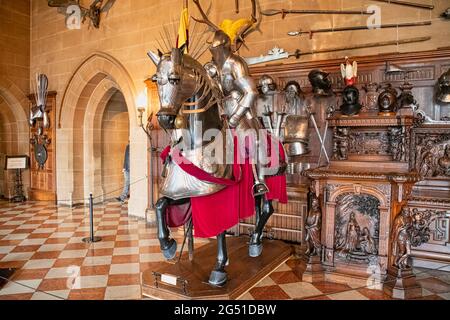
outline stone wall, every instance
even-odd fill
[[[30,0],[0,0],[0,41],[1,45],[0,56],[0,77],[8,77],[23,93],[28,93],[30,84],[30,4]]]
[[[124,154],[129,138],[129,119],[126,104],[122,94],[118,91],[111,99],[107,105],[103,116],[102,127],[102,171],[103,191],[105,195],[104,199],[111,199],[117,197],[121,194],[124,183],[122,170],[123,168]]]
[[[29,107],[28,100],[26,96],[29,92],[30,80],[30,28],[31,24],[30,9],[30,0],[0,0],[0,41],[1,45],[0,54],[0,117],[2,124],[0,130],[0,196],[4,195],[9,198],[9,190],[13,190],[13,180],[9,179],[9,173],[3,171],[4,167],[4,156],[9,155],[28,154],[29,150],[28,135],[28,128],[26,118],[26,114]],[[29,185],[29,175],[25,172],[23,176],[25,192]]]
[[[3,197],[10,198],[14,188],[13,172],[8,172],[4,170],[5,166],[5,157],[7,156],[24,155],[29,153],[29,148],[28,127],[26,121],[23,120],[24,114],[20,113],[15,114],[12,108],[21,109],[21,105],[19,104],[11,106],[0,94],[0,197],[5,196]],[[29,172],[28,170],[23,173],[24,190],[26,193],[30,183]],[[17,122],[17,118],[23,119]]]

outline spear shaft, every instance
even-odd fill
[[[267,16],[273,16],[281,14],[283,19],[289,14],[319,14],[342,15],[373,15],[375,11],[353,10],[296,10],[276,9],[267,9],[269,10],[265,10],[261,11],[261,14]]]
[[[353,46],[334,48],[314,50],[302,52],[298,50],[294,53],[290,54],[289,57],[295,57],[299,58],[300,56],[307,55],[311,55],[321,53],[326,53],[340,51],[352,50],[368,48],[388,46],[405,44],[422,42],[427,41],[431,39],[431,37],[416,37],[418,38],[413,38],[396,40],[383,42],[377,42],[364,44]]]
[[[413,22],[409,23],[391,24],[385,24],[372,28],[366,25],[346,27],[327,28],[307,31],[308,30],[293,31],[288,33],[289,36],[300,36],[304,34],[310,34],[311,36],[316,33],[342,32],[345,31],[368,30],[377,29],[400,28],[406,27],[425,26],[433,24],[431,21],[425,21],[423,22]]]
[[[405,1],[395,0],[374,0],[374,1],[387,3],[389,4],[393,4],[411,7],[416,8],[432,10],[434,9],[434,5],[430,5],[417,3]]]

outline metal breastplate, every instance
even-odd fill
[[[285,130],[285,142],[286,150],[289,156],[296,156],[303,155],[309,153],[308,147],[309,143],[309,121],[308,117],[304,116],[298,116],[292,115],[287,117],[286,121]]]
[[[229,73],[226,73],[221,76],[221,82],[224,95],[226,96],[230,95],[233,90],[235,89],[234,82],[235,80],[233,76]]]

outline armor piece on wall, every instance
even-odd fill
[[[344,89],[343,96],[343,104],[340,108],[342,114],[348,116],[354,116],[360,113],[362,106],[359,101],[359,91],[356,87],[352,86],[348,86]]]
[[[58,13],[63,13],[66,17],[66,25],[70,30],[71,19],[82,19],[83,24],[85,22],[86,18],[90,19],[92,26],[98,29],[100,27],[101,15],[103,13],[108,13],[114,5],[116,0],[107,0],[105,4],[103,4],[104,0],[94,0],[90,5],[88,9],[80,5],[80,1],[70,0],[48,0],[48,7],[58,7]],[[76,6],[77,10],[69,10]],[[79,14],[79,17],[74,16],[75,14]]]
[[[300,85],[295,81],[289,81],[284,88],[285,104],[284,111],[288,114],[284,128],[284,141],[288,156],[292,157],[297,156],[305,155],[309,153],[309,118],[306,114],[302,99],[302,91]],[[280,129],[283,125],[281,123]]]
[[[401,114],[410,113],[408,114],[413,115],[416,110],[418,109],[418,105],[416,100],[412,92],[413,86],[412,84],[407,81],[405,81],[405,83],[401,85],[400,90],[401,88],[401,93],[398,99],[398,105],[400,113]]]
[[[39,169],[44,169],[46,163],[48,159],[48,155],[47,148],[51,141],[43,131],[50,128],[50,119],[47,109],[48,79],[46,75],[42,74],[36,74],[36,82],[35,105],[31,107],[30,112],[29,124],[33,128],[37,127],[36,133],[33,138],[30,139],[30,142],[34,147],[35,158],[38,164]]]
[[[378,100],[378,104],[380,113],[385,114],[391,114],[396,112],[398,108],[397,93],[396,89],[394,88],[389,84],[380,94]]]
[[[450,103],[450,69],[443,74],[442,74],[438,81],[437,90],[437,100],[440,102],[446,103]]]
[[[321,242],[321,228],[322,214],[318,197],[315,193],[310,193],[310,206],[306,220],[305,224],[307,249],[305,253],[308,256],[320,256],[322,247]]]
[[[301,115],[305,114],[303,109],[302,102],[302,95],[303,93],[299,84],[297,81],[289,81],[286,85],[283,91],[285,96],[286,102],[285,111],[291,114],[297,115]]]
[[[257,88],[259,94],[256,103],[256,109],[257,114],[260,119],[263,126],[273,135],[275,135],[275,126],[273,123],[273,115],[277,107],[277,98],[279,95],[277,91],[277,85],[274,79],[268,75],[263,75],[258,82]]]
[[[286,119],[284,144],[289,157],[305,155],[310,152],[309,147],[309,121],[308,117],[304,116],[290,115]]]
[[[332,86],[331,81],[329,78],[329,73],[325,72],[321,70],[315,69],[310,72],[308,76],[310,82],[312,86],[314,94],[320,96],[328,96],[332,94]]]
[[[271,76],[267,75],[263,75],[258,82],[257,88],[260,94],[267,95],[267,94],[275,92],[277,89],[277,85],[275,81]]]

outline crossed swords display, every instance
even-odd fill
[[[279,112],[273,112],[271,111],[269,106],[265,104],[264,109],[265,107],[265,112],[263,113],[263,117],[266,123],[268,123],[270,133],[275,137],[280,138],[281,136],[281,127],[288,114],[287,113],[283,111]],[[275,114],[276,114],[275,122],[275,126],[274,128],[272,121],[274,113]]]
[[[322,157],[324,154],[328,165],[330,162],[330,158],[325,145],[327,141],[327,135],[329,127],[329,123],[328,118],[330,118],[336,109],[333,105],[329,107],[326,112],[326,122],[325,129],[322,135],[318,126],[315,114],[312,110],[311,106],[306,106],[305,109],[313,125],[318,138],[321,145],[319,158],[318,162],[318,166],[320,166],[322,161]],[[263,114],[263,119],[268,125],[270,133],[275,137],[280,138],[281,134],[282,125],[288,115],[285,111],[273,112],[271,111],[269,105],[264,105],[265,111]],[[276,114],[275,123],[275,128],[272,121],[274,113]]]
[[[326,114],[326,123],[323,135],[321,134],[316,120],[313,112],[311,106],[307,105],[305,108],[312,122],[320,143],[321,144],[320,151],[319,159],[317,165],[320,167],[322,161],[322,157],[324,154],[328,165],[329,162],[330,164],[330,159],[325,145],[327,141],[327,135],[329,127],[329,119],[335,111],[337,109],[333,106],[331,106],[327,109]]]

